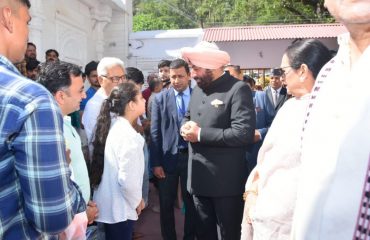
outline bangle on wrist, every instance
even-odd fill
[[[243,199],[245,202],[249,194],[252,194],[256,196],[258,195],[258,192],[255,190],[248,190],[244,192],[243,195]]]

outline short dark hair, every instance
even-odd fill
[[[26,6],[29,8],[31,7],[31,4],[29,0],[17,0],[17,1]]]
[[[57,91],[64,89],[62,88],[67,88],[72,84],[71,79],[71,75],[76,77],[82,75],[82,71],[78,66],[74,64],[61,61],[62,62],[49,62],[43,65],[40,72],[37,82],[41,84],[46,88],[54,95]]]
[[[128,80],[130,80],[136,83],[137,84],[144,84],[144,76],[142,72],[138,69],[134,67],[128,67],[124,70],[126,71],[127,79]]]
[[[241,74],[241,69],[239,65],[234,65],[230,64],[230,65],[225,66],[227,67],[231,67],[239,74]]]
[[[57,56],[58,58],[59,56],[59,54],[57,50],[53,49],[49,49],[44,53],[47,55],[52,52],[54,52]]]
[[[271,76],[275,76],[280,77],[284,74],[284,70],[280,68],[275,68],[271,69]]]
[[[28,46],[32,46],[36,48],[36,45],[34,43],[30,42],[27,43],[27,48]]]
[[[162,68],[163,67],[170,67],[171,61],[169,60],[160,60],[158,64],[158,69]]]
[[[26,67],[27,71],[31,71],[38,67],[40,63],[38,60],[34,59],[28,59],[26,65]]]
[[[149,83],[152,79],[157,78],[158,78],[158,75],[155,73],[150,73],[147,77],[147,83]]]
[[[149,89],[153,92],[157,86],[162,85],[162,81],[157,77],[155,77],[150,80],[152,81],[149,81],[148,86],[149,84]]]
[[[171,68],[169,69],[178,69],[182,67],[184,67],[186,71],[187,74],[191,73],[190,72],[189,66],[187,62],[182,59],[176,59],[172,61],[169,67]]]
[[[255,80],[251,77],[248,75],[244,75],[243,78],[243,82],[248,83],[252,86],[256,85],[255,84]]]
[[[97,71],[97,67],[99,62],[94,61],[90,61],[85,67],[85,72],[84,72],[88,77],[92,71]]]
[[[322,67],[332,58],[331,52],[329,50],[325,45],[318,40],[314,39],[306,39],[304,40],[297,41],[290,45],[285,52],[288,58],[290,63],[290,67],[294,69],[299,69],[302,64],[307,64],[308,68],[312,73],[315,80],[317,76]]]

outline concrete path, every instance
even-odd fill
[[[153,184],[150,184],[149,201],[149,207],[145,209],[139,217],[139,219],[136,223],[134,231],[139,233],[144,236],[141,238],[135,238],[142,240],[162,240],[160,226],[160,214],[152,210],[155,208],[159,209],[159,200],[158,193]],[[183,236],[183,232],[184,216],[179,208],[175,207],[176,230],[177,234],[177,240],[181,240]]]

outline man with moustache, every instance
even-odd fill
[[[89,89],[86,92],[86,98],[81,101],[80,108],[80,113],[81,119],[87,103],[94,95],[100,87],[100,85],[98,79],[97,70],[98,62],[94,61],[90,61],[85,67],[85,73],[90,85]]]
[[[181,48],[182,57],[190,64],[192,77],[197,81],[198,87],[194,88],[188,111],[184,119],[181,134],[189,143],[188,190],[192,194],[198,217],[200,221],[199,228],[199,239],[218,239],[217,226],[219,226],[222,239],[235,240],[240,238],[243,204],[242,196],[247,175],[247,164],[245,157],[247,146],[253,142],[255,123],[255,114],[251,90],[245,83],[234,78],[228,72],[224,72],[224,66],[230,62],[229,54],[221,50],[213,43],[203,41],[192,48]]]
[[[122,60],[114,57],[103,57],[100,61],[97,67],[97,72],[99,84],[101,86],[91,99],[87,102],[84,113],[82,117],[82,122],[84,126],[88,141],[90,154],[92,152],[92,145],[97,118],[99,114],[103,101],[108,98],[110,94],[112,89],[120,83],[127,81],[126,77],[124,64]]]
[[[28,74],[28,70],[27,65],[30,61],[39,63],[36,58],[37,54],[36,50],[36,46],[34,43],[30,42],[27,43],[27,48],[26,50],[24,59],[20,62],[15,65],[21,74],[28,77],[33,80],[36,80],[34,79],[29,77]]]
[[[80,237],[84,237],[87,225],[88,222],[90,224],[94,221],[98,214],[97,204],[90,200],[90,184],[87,167],[81,145],[81,140],[77,132],[71,123],[71,117],[67,115],[80,109],[80,103],[86,96],[82,76],[82,72],[78,66],[67,62],[51,62],[44,65],[38,78],[38,82],[51,92],[60,108],[63,115],[63,134],[66,140],[67,148],[70,149],[70,154],[71,162],[69,166],[73,170],[72,179],[81,188],[83,199],[87,205],[86,212],[76,215],[73,222],[64,233],[68,236]]]
[[[45,58],[46,62],[58,62],[59,60],[59,54],[57,50],[53,49],[48,49],[45,53]]]
[[[169,75],[170,71],[170,67],[171,61],[167,60],[161,60],[158,64],[158,76],[161,80],[163,84],[163,89],[168,88],[169,88],[170,84],[170,79]]]
[[[30,59],[38,60],[37,59],[36,45],[34,43],[30,42],[28,42],[27,45],[27,47],[25,55],[25,59],[28,61]]]
[[[191,240],[195,238],[195,208],[191,197],[186,188],[188,163],[188,143],[184,141],[179,132],[182,120],[188,107],[192,91],[189,85],[190,75],[189,65],[183,59],[177,59],[172,61],[169,67],[170,73],[171,87],[161,92],[156,95],[152,105],[151,126],[151,164],[154,175],[158,178],[158,182],[160,205],[160,216],[161,230],[163,239],[168,240],[176,239],[174,208],[174,203],[176,199],[179,180],[180,180],[181,191],[185,206],[184,240]]]
[[[26,67],[27,77],[35,81],[37,79],[39,72],[39,66],[40,62],[35,59],[29,59],[26,64]]]
[[[368,71],[370,59],[370,0],[325,0],[325,5],[329,11],[337,20],[345,25],[349,32],[338,37],[340,47],[336,56],[323,67],[316,81],[310,102],[310,106],[307,110],[307,122],[303,127],[301,159],[302,163],[301,176],[293,224],[293,239],[323,239],[327,240],[348,239],[369,239],[370,233],[369,217],[370,187],[369,181],[370,171],[369,167],[370,157],[370,79],[365,75]]]
[[[287,89],[283,85],[282,81],[282,77],[284,74],[283,70],[279,68],[275,68],[271,70],[271,74],[270,83],[268,87],[263,91],[259,91],[255,92],[254,99],[256,115],[256,126],[253,149],[250,155],[248,154],[247,158],[249,161],[250,170],[254,168],[257,162],[257,158],[259,150],[270,127],[272,122],[280,108],[281,108],[287,99]]]

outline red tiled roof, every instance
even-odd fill
[[[213,42],[245,41],[252,40],[265,40],[284,39],[307,38],[329,38],[338,36],[339,34],[347,32],[347,30],[343,25],[338,23],[332,24],[308,24],[286,25],[271,25],[251,26],[231,27],[209,28],[204,30],[203,40]]]

